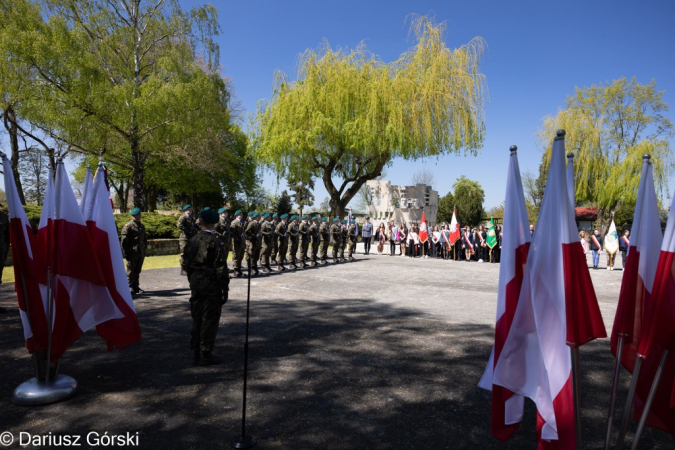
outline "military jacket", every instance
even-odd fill
[[[178,220],[177,225],[180,231],[180,236],[178,237],[182,240],[188,240],[192,237],[196,235],[199,230],[196,223],[195,219],[193,217],[186,214],[182,214]]]
[[[331,238],[334,242],[338,242],[339,241],[341,237],[341,233],[340,228],[337,224],[333,224],[330,228],[330,232]]]
[[[121,244],[123,253],[127,258],[135,255],[144,255],[146,250],[147,244],[146,231],[144,225],[140,222],[132,219],[126,224],[124,226],[121,232]]]
[[[251,220],[247,225],[244,234],[245,238],[247,241],[256,242],[258,233],[259,231],[259,225],[256,220]]]
[[[357,229],[356,228],[356,224],[352,223],[349,227],[347,231],[347,235],[349,239],[350,240],[348,241],[355,242],[357,237],[356,233]]]
[[[272,244],[273,238],[272,229],[272,225],[270,221],[264,221],[261,226],[261,232],[263,240],[263,241],[267,246],[271,246]]]
[[[319,228],[319,235],[320,233],[322,239],[328,239],[330,234],[330,232],[327,224],[322,222],[322,223]]]
[[[229,249],[229,242],[231,237],[230,232],[230,221],[226,219],[224,220],[220,218],[218,223],[215,228],[216,232],[224,243],[226,249]]]
[[[184,262],[190,283],[198,285],[200,289],[213,290],[216,296],[223,289],[227,289],[229,282],[229,277],[226,257],[222,242],[215,234],[204,230],[200,230],[197,235],[190,239],[186,245],[184,253]]]
[[[240,245],[242,241],[242,237],[244,228],[241,220],[235,218],[230,225],[229,231],[231,235],[235,245]]]
[[[292,223],[288,225],[288,227],[287,232],[290,239],[294,243],[298,241],[299,231],[298,227],[296,224]]]
[[[287,225],[283,222],[279,222],[275,229],[275,233],[281,242],[282,241],[286,241],[287,239]]]

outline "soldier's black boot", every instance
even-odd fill
[[[308,266],[308,265],[303,259],[302,263],[302,267],[304,268],[307,268]]]
[[[284,267],[283,263],[279,263],[278,271],[280,272],[288,270]]]
[[[213,355],[212,356],[212,352],[203,352],[200,359],[199,360],[199,366],[206,366],[219,365],[223,363],[223,360]]]

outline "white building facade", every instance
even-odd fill
[[[392,185],[390,181],[382,180],[373,180],[365,183],[371,192],[372,198],[371,204],[368,208],[371,220],[376,226],[381,222],[393,221],[397,223],[404,222],[409,225],[420,222],[424,211],[427,225],[432,226],[436,224],[439,196],[437,191],[424,184],[418,184],[414,186],[402,186]]]

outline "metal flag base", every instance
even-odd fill
[[[248,436],[242,437],[243,436],[238,436],[231,441],[231,447],[237,449],[247,449],[251,448],[257,444],[255,440],[252,436]]]
[[[48,404],[64,400],[74,395],[77,389],[77,381],[72,377],[65,375],[57,375],[55,380],[47,382],[45,381],[39,381],[36,377],[32,378],[18,386],[13,393],[12,400],[14,404],[25,406],[35,406]],[[238,447],[241,448],[249,448],[247,447]]]

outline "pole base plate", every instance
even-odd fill
[[[256,443],[255,439],[251,436],[236,436],[231,442],[231,447],[237,449],[248,449],[254,447]]]
[[[57,375],[55,380],[48,382],[40,382],[36,377],[32,378],[18,386],[13,393],[12,400],[14,404],[26,406],[35,406],[48,404],[64,400],[74,395],[77,389],[77,381],[72,377],[65,375]]]

